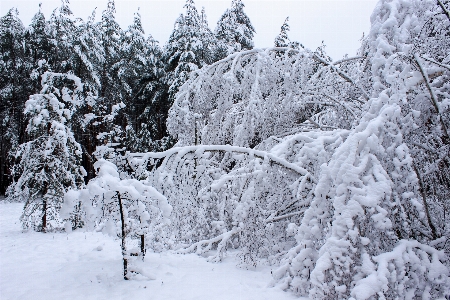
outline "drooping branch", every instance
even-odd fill
[[[305,169],[295,164],[289,162],[282,158],[276,156],[270,153],[264,151],[248,148],[235,146],[225,145],[199,145],[195,146],[176,147],[172,148],[163,152],[150,152],[141,154],[139,153],[133,153],[129,155],[136,158],[140,157],[144,160],[153,159],[160,159],[167,158],[173,155],[177,154],[183,156],[189,153],[195,152],[197,154],[201,154],[205,152],[214,152],[219,151],[228,152],[232,152],[250,155],[264,160],[267,159],[274,163],[279,165],[287,169],[295,172],[302,176],[309,175],[313,181],[315,181],[314,177]]]
[[[355,57],[347,58],[336,61],[332,63],[334,65],[341,64],[345,62],[356,60],[364,59],[366,57],[360,56]]]
[[[358,88],[359,89],[366,100],[366,101],[370,99],[366,91],[358,84],[352,79],[344,72],[338,68],[332,63],[328,62],[323,58],[319,56],[315,53],[313,56],[314,59],[323,64],[326,66],[328,66],[334,71],[342,78]]]
[[[221,260],[223,251],[227,243],[231,238],[233,236],[243,230],[238,227],[234,227],[233,229],[218,236],[208,240],[204,240],[197,242],[186,248],[176,251],[181,254],[185,254],[194,252],[199,255],[209,251],[212,247],[214,243],[218,243],[216,255],[209,258],[210,262],[211,261],[217,262]]]
[[[270,218],[265,220],[266,223],[269,223],[278,221],[295,216],[303,213],[303,211],[298,211],[296,212],[295,212],[280,216]]]

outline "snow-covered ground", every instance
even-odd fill
[[[0,300],[21,299],[45,300],[59,299],[109,299],[230,299],[234,300],[243,299],[299,299],[277,288],[268,288],[271,277],[269,267],[260,267],[255,270],[244,270],[236,267],[237,262],[235,258],[229,257],[219,264],[213,264],[194,254],[184,255],[169,253],[158,254],[149,252],[142,266],[144,272],[155,279],[151,280],[136,280],[124,281],[122,275],[121,255],[119,241],[100,233],[82,232],[46,234],[33,232],[22,233],[19,218],[23,204],[0,202]]]

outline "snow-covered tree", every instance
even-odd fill
[[[81,203],[80,207],[84,214],[83,220],[88,229],[95,229],[116,237],[120,237],[123,260],[123,274],[125,280],[131,279],[134,273],[139,273],[145,276],[145,273],[130,262],[131,256],[140,251],[143,259],[146,248],[145,236],[154,233],[169,222],[168,218],[173,208],[167,203],[167,199],[152,187],[143,182],[133,179],[121,180],[116,166],[110,162],[101,159],[94,164],[97,171],[97,177],[91,180],[84,189],[72,190],[66,194],[62,213],[66,216],[70,215],[74,207]],[[138,251],[127,246],[131,239],[138,239],[141,244]],[[149,236],[153,240],[159,237]]]
[[[125,112],[127,117],[126,136],[126,140],[123,144],[131,151],[147,151],[160,149],[161,142],[167,134],[165,128],[165,122],[169,105],[167,97],[167,86],[163,81],[165,73],[162,58],[162,52],[157,41],[151,35],[147,38],[144,37],[144,32],[142,27],[140,14],[136,13],[133,23],[124,34],[121,52],[121,58],[119,70],[119,77],[121,81],[126,95],[125,102],[126,107]]]
[[[186,9],[185,14],[181,14],[178,18],[175,23],[174,29],[167,43],[164,48],[164,52],[163,57],[167,65],[167,80],[169,87],[169,100],[172,104],[176,94],[181,86],[188,80],[190,73],[210,63],[211,58],[209,54],[211,43],[211,38],[205,26],[207,26],[205,15],[200,16],[196,8],[193,0],[186,0],[184,7]]]
[[[253,38],[256,32],[248,17],[243,10],[245,6],[242,0],[232,0],[231,7],[225,11],[217,23],[215,34],[217,39],[216,60],[219,60],[235,52],[252,49],[254,47]]]
[[[202,47],[199,52],[201,60],[206,64],[210,64],[215,60],[214,53],[216,46],[217,42],[216,38],[214,34],[209,27],[206,12],[203,6],[200,16],[200,38],[202,45]]]
[[[13,170],[13,175],[16,179],[8,189],[8,198],[14,201],[24,201],[25,205],[21,219],[24,229],[32,228],[37,231],[44,232],[59,229],[61,225],[59,215],[65,192],[70,188],[77,188],[84,184],[83,178],[85,171],[80,165],[82,151],[80,146],[75,140],[70,127],[70,121],[73,110],[79,103],[79,98],[82,87],[80,80],[73,75],[46,72],[43,76],[41,93],[30,96],[25,106],[25,113],[29,118],[27,132],[30,136],[31,141],[20,145],[15,156],[16,164]]]
[[[25,41],[25,45],[24,49],[29,60],[28,62],[28,66],[31,82],[31,93],[38,93],[41,88],[41,76],[48,71],[52,71],[53,62],[54,44],[51,39],[49,26],[45,19],[45,17],[41,11],[41,5],[39,5],[39,12],[35,14],[30,25],[27,29],[24,37]]]
[[[275,38],[274,42],[274,46],[277,47],[290,47],[295,49],[299,49],[300,45],[303,48],[298,42],[291,42],[289,38],[287,32],[291,30],[290,29],[288,22],[289,22],[289,17],[287,17],[284,22],[281,28],[279,35]]]
[[[74,51],[75,27],[75,22],[71,19],[73,14],[69,6],[69,0],[61,0],[61,6],[53,11],[49,21],[49,34],[51,38],[53,46],[52,61],[53,63],[52,68],[53,72],[66,73],[70,71],[74,72],[74,66],[70,64],[71,57]]]
[[[4,193],[8,184],[7,174],[9,173],[10,166],[8,162],[8,156],[16,147],[20,142],[21,132],[25,124],[22,113],[22,108],[28,93],[29,89],[26,83],[29,82],[26,70],[27,63],[23,47],[23,37],[25,29],[18,15],[17,9],[11,8],[7,14],[0,19],[0,117],[1,121],[0,126],[0,193]]]
[[[190,246],[180,252],[205,253],[212,249],[217,250],[211,259],[217,261],[223,257],[229,247],[239,248],[241,261],[245,265],[254,265],[264,257],[275,263],[295,241],[292,235],[286,236],[285,229],[290,222],[298,222],[314,196],[312,189],[320,173],[320,166],[330,158],[334,150],[347,136],[352,123],[359,118],[362,100],[365,96],[362,90],[350,76],[310,51],[288,48],[243,51],[197,71],[181,89],[171,110],[168,125],[170,132],[176,136],[179,146],[161,153],[146,153],[142,158],[129,161],[137,176],[148,179],[155,188],[163,193],[174,208],[171,229],[174,247],[186,244]],[[317,80],[318,74],[310,73],[318,61],[323,67],[320,71],[322,81]],[[345,100],[338,101],[340,94],[335,92],[335,87],[341,88],[344,93],[351,91]],[[330,101],[323,101],[320,92],[327,94]],[[297,165],[296,158],[302,160]]]
[[[314,191],[315,197],[305,215],[297,232],[297,245],[286,256],[275,276],[281,282],[281,286],[314,299],[333,298],[371,299],[377,296],[384,299],[429,298],[439,298],[448,297],[449,285],[449,271],[446,263],[444,237],[438,234],[433,222],[440,212],[430,212],[429,201],[434,198],[424,196],[425,191],[421,175],[416,166],[416,159],[408,144],[409,132],[418,129],[414,123],[420,112],[412,109],[419,98],[423,107],[433,108],[433,95],[435,90],[427,84],[428,79],[414,46],[416,42],[422,46],[423,34],[431,16],[437,16],[442,22],[448,22],[439,5],[434,1],[386,1],[379,2],[372,16],[372,28],[363,48],[367,56],[368,74],[372,92],[364,114],[359,122],[342,145],[336,149],[329,163],[325,167]],[[443,118],[439,103],[433,115],[438,125]],[[441,124],[436,129],[442,134],[433,133],[434,138],[444,135]],[[444,200],[440,208],[445,210]],[[437,39],[446,39],[444,34]],[[423,84],[424,92],[418,85]],[[442,42],[441,47],[447,44]]]
[[[349,129],[358,116],[367,95],[357,82],[359,73],[348,74],[315,53],[305,49],[297,50],[290,48],[277,48],[264,50],[256,49],[236,53],[193,74],[192,78],[181,89],[169,113],[168,126],[169,132],[179,140],[178,145],[207,144],[227,144],[252,148],[271,136],[285,135],[299,131],[306,127],[323,129],[344,128]]]

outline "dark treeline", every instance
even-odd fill
[[[187,80],[190,72],[212,63],[234,52],[253,48],[253,36],[255,31],[248,17],[243,11],[244,5],[241,0],[233,0],[230,8],[226,10],[218,22],[214,32],[209,28],[204,8],[199,14],[192,0],[186,0],[185,12],[176,19],[173,31],[168,41],[163,47],[150,35],[144,33],[139,12],[135,12],[133,24],[124,30],[115,20],[116,11],[114,0],[109,0],[99,22],[95,22],[96,10],[86,21],[72,15],[68,0],[62,0],[60,5],[47,20],[39,8],[28,27],[24,26],[15,7],[0,19],[0,121],[0,194],[4,194],[12,179],[12,170],[18,146],[32,139],[26,131],[28,120],[24,112],[25,104],[31,95],[40,93],[45,84],[41,79],[46,72],[67,74],[77,76],[82,84],[82,103],[78,105],[68,125],[73,132],[76,140],[82,147],[82,164],[87,173],[86,182],[94,176],[93,163],[97,146],[108,143],[118,149],[139,152],[165,150],[176,142],[167,134],[166,123],[168,111],[180,86]],[[60,86],[70,86],[74,82],[61,80]]]

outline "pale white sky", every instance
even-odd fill
[[[370,16],[378,0],[244,0],[245,10],[251,21],[257,33],[254,39],[256,47],[268,47],[273,46],[273,40],[278,33],[285,18],[289,15],[291,31],[289,33],[291,40],[296,40],[311,49],[315,49],[324,39],[327,52],[334,60],[340,59],[345,54],[354,55],[360,44],[359,40],[362,36],[363,32],[368,33],[370,26]],[[133,14],[140,7],[143,25],[146,34],[151,34],[163,45],[167,40],[173,28],[175,20],[180,13],[184,13],[183,6],[186,0],[116,0],[117,20],[124,30],[133,21]],[[44,15],[48,18],[53,10],[61,4],[60,0],[0,0],[0,15],[4,16],[11,7],[16,7],[25,26],[29,25],[32,17],[38,10],[38,6],[41,2]],[[217,21],[225,10],[231,5],[231,0],[196,0],[196,6],[200,13],[202,6],[205,7],[210,27],[213,31]],[[70,6],[75,16],[86,19],[97,6],[97,18],[99,19],[102,11],[106,8],[107,0],[70,0]]]

